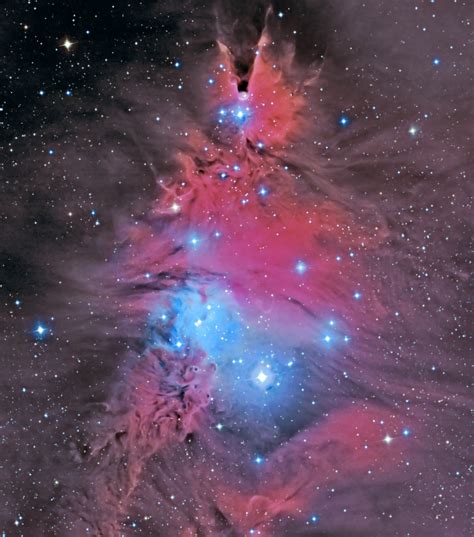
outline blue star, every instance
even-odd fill
[[[358,300],[360,299],[362,295],[361,294],[360,292],[356,291],[353,296],[354,296],[355,299]]]
[[[340,126],[344,127],[348,126],[351,122],[350,118],[349,117],[345,115],[341,115],[339,118],[338,122]]]
[[[306,263],[302,261],[298,261],[296,264],[295,269],[297,273],[301,275],[305,273],[307,271],[307,267],[308,268]]]
[[[439,66],[441,62],[440,58],[436,57],[437,58],[434,58],[432,62],[434,66]]]
[[[35,339],[40,340],[44,339],[49,333],[49,329],[41,323],[37,323],[34,328],[33,331]]]
[[[250,110],[248,107],[244,109],[243,109],[239,107],[233,110],[232,109],[232,114],[236,121],[239,125],[243,125],[247,120],[250,114]]]
[[[199,239],[195,236],[193,236],[189,241],[191,245],[193,248],[197,248],[199,245],[200,239]]]

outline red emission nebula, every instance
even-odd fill
[[[185,441],[191,434],[218,425],[209,442],[219,445],[227,427],[217,422],[215,413],[247,413],[246,406],[262,405],[255,418],[265,420],[276,411],[288,413],[299,403],[285,404],[281,397],[298,398],[294,377],[304,376],[312,397],[318,397],[312,379],[319,360],[332,359],[323,354],[334,345],[332,355],[344,357],[355,327],[360,317],[384,313],[373,296],[368,309],[359,301],[367,302],[369,291],[358,288],[364,266],[345,267],[339,252],[350,252],[352,243],[373,243],[340,205],[306,194],[304,180],[286,164],[286,156],[307,130],[305,88],[311,81],[293,84],[261,38],[244,92],[238,90],[239,78],[234,69],[232,53],[221,44],[215,87],[209,94],[209,112],[217,118],[217,127],[209,134],[195,126],[186,133],[186,148],[177,157],[180,166],[172,178],[158,178],[159,194],[148,222],[133,226],[130,231],[131,253],[126,259],[123,277],[137,286],[147,286],[150,292],[133,296],[129,308],[164,325],[158,336],[152,337],[143,360],[133,367],[128,380],[129,408],[124,425],[112,427],[124,431],[114,462],[124,481],[100,484],[97,494],[111,504],[110,531],[120,531],[119,513],[123,514],[149,458],[171,444]],[[215,485],[216,508],[240,535],[275,535],[275,521],[287,517],[306,523],[317,523],[318,490],[350,478],[356,480],[375,467],[379,473],[391,470],[403,461],[403,444],[386,451],[394,436],[401,436],[403,428],[390,412],[367,402],[348,401],[342,408],[332,411],[282,442],[276,434],[266,455],[249,456],[245,486],[230,485],[237,477],[229,467]],[[178,533],[184,537],[197,535],[194,521]],[[209,317],[210,307],[228,311]],[[187,320],[177,328],[175,321],[179,315]],[[126,457],[127,469],[119,468],[122,457]],[[157,275],[161,284],[147,283]],[[219,529],[205,534],[220,535]],[[192,331],[185,323],[194,323]]]
[[[0,461],[0,537],[469,537],[469,434],[471,330],[469,297],[470,263],[469,144],[472,138],[472,68],[468,60],[468,2],[361,0],[159,0],[100,2],[60,3],[11,1],[3,36],[6,89],[0,97],[0,137],[12,135],[0,167],[6,174],[1,186],[0,293],[4,305],[1,368],[0,440],[5,460]]]

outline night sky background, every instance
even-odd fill
[[[312,0],[92,1],[6,0],[0,15],[0,334],[0,536],[205,537],[466,537],[472,534],[472,430],[471,426],[472,330],[471,304],[473,127],[473,4],[468,0]]]

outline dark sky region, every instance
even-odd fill
[[[472,502],[471,372],[472,362],[471,272],[473,140],[472,4],[467,0],[142,1],[138,2],[6,0],[0,18],[0,295],[1,299],[0,482],[0,530],[2,537],[429,537],[468,537]]]

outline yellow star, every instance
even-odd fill
[[[68,52],[75,43],[70,41],[68,37],[65,37],[64,40],[60,46],[64,47]]]

